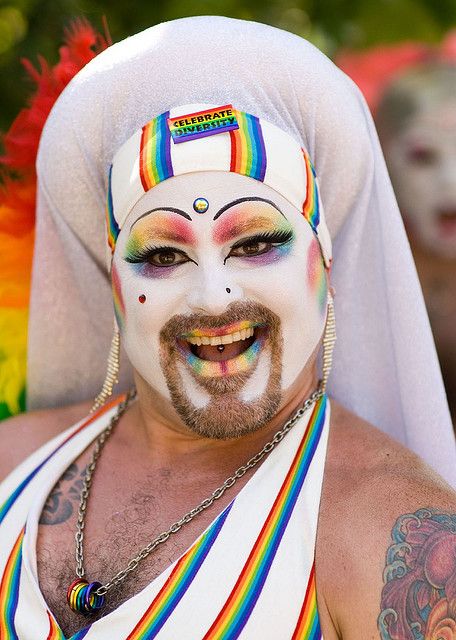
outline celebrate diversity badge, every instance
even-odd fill
[[[234,130],[239,128],[235,110],[231,104],[219,107],[210,109],[168,119],[168,126],[174,143],[179,143],[188,141]]]

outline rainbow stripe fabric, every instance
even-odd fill
[[[18,486],[5,502],[0,507],[0,525],[17,499],[35,476],[46,463],[71,439],[100,416],[114,406],[120,403],[126,397],[123,395],[107,403],[100,409],[92,414],[72,433],[33,470],[28,475]]]
[[[291,640],[319,640],[322,638],[317,606],[315,578],[315,566],[313,564],[303,604],[294,633]]]
[[[164,180],[174,175],[171,159],[171,134],[168,125],[169,111],[153,119],[142,128],[142,132],[140,148],[139,169],[141,182],[144,190],[146,192]]]
[[[250,114],[236,110],[237,119],[239,126],[238,130],[230,131],[231,143],[231,155],[230,172],[235,172],[255,179],[259,181],[264,181],[267,163],[266,152],[263,135],[259,118]]]
[[[21,531],[16,541],[7,561],[0,584],[0,636],[1,640],[18,640],[14,622],[18,601],[21,569],[22,565],[22,550],[25,531],[25,526]]]
[[[202,640],[233,640],[239,637],[253,611],[266,580],[277,550],[290,518],[320,439],[325,421],[327,399],[324,395],[315,405],[307,428],[292,464],[253,548],[235,585],[219,614]]]
[[[308,153],[303,149],[303,153],[306,170],[306,197],[303,206],[303,214],[310,224],[315,233],[317,233],[320,220],[320,215],[318,191],[316,180],[316,173]]]
[[[108,243],[113,253],[115,246],[120,230],[118,225],[114,216],[113,200],[112,195],[112,164],[109,169],[108,182],[108,187],[106,207],[106,223],[107,227]]]
[[[233,503],[231,503],[222,513],[206,532],[184,555],[177,563],[164,585],[133,631],[127,636],[126,640],[151,640],[155,638],[187,590],[208,554],[218,535],[228,515]]]

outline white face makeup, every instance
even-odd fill
[[[276,413],[284,392],[296,379],[320,340],[325,323],[327,290],[326,273],[318,244],[309,224],[300,212],[269,187],[252,179],[232,173],[204,172],[174,177],[163,182],[145,194],[130,213],[119,235],[114,255],[112,275],[116,313],[125,349],[133,366],[152,388],[171,401],[186,425],[201,435],[220,438],[234,437],[258,429]],[[207,210],[200,213],[193,206],[198,199],[209,202]]]
[[[456,258],[456,101],[447,100],[446,102],[436,102],[432,105],[427,105],[425,110],[418,111],[410,118],[405,129],[386,143],[384,148],[392,180],[401,210],[412,231],[423,246],[446,258]]]

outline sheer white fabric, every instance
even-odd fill
[[[29,331],[28,403],[30,408],[59,405],[96,395],[102,383],[112,330],[112,306],[106,256],[104,217],[107,170],[115,151],[134,131],[155,116],[178,104],[202,102],[228,104],[266,119],[293,135],[307,148],[316,168],[328,223],[334,244],[333,282],[335,286],[338,339],[329,390],[344,405],[409,446],[456,486],[456,455],[450,419],[433,342],[413,262],[370,114],[356,86],[311,44],[292,34],[264,25],[219,17],[199,17],[179,20],[152,27],[107,49],[78,74],[59,98],[44,128],[38,159],[39,184],[36,245]],[[124,359],[122,370],[122,385],[128,385],[131,373]]]

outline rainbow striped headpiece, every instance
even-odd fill
[[[107,205],[107,224],[109,244],[113,252],[120,229],[129,213],[141,197],[149,190],[161,182],[174,176],[203,171],[234,172],[262,182],[276,191],[301,212],[311,226],[320,244],[325,263],[328,268],[331,261],[331,241],[324,218],[315,171],[307,151],[290,135],[271,123],[250,114],[237,110],[231,105],[216,107],[205,105],[183,105],[157,116],[132,135],[117,151],[110,169]]]

